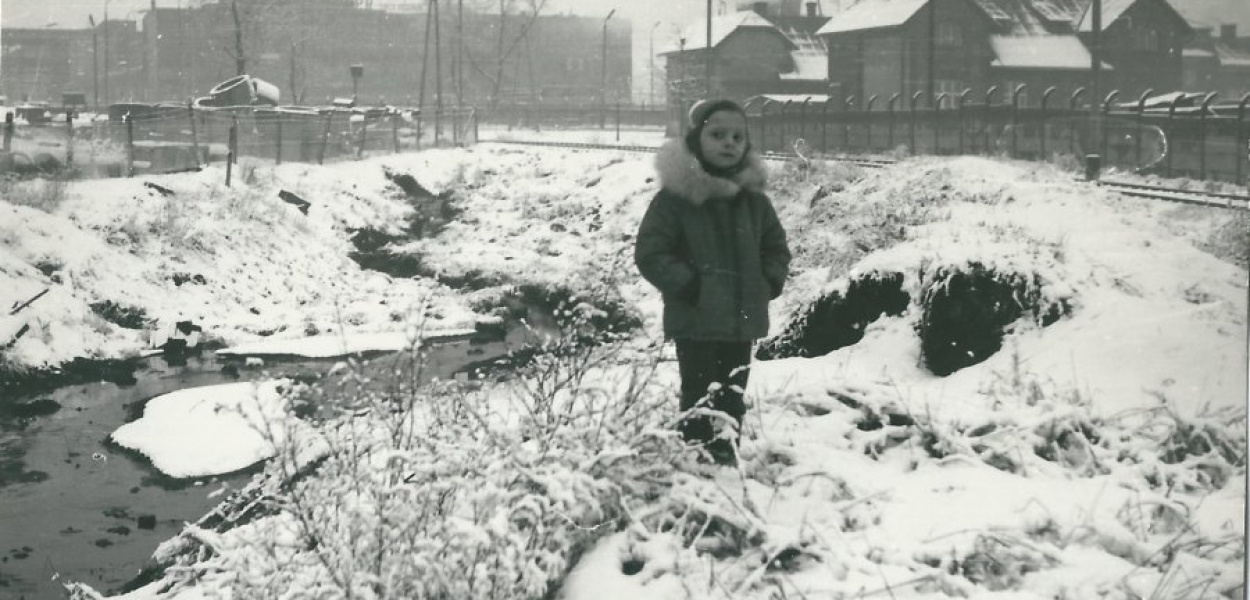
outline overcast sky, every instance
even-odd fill
[[[677,23],[696,18],[706,9],[706,0],[548,0],[547,13],[570,13],[591,16],[605,16],[613,9],[618,9],[614,18],[628,17],[633,23],[635,30],[648,28],[659,19],[667,23]],[[89,26],[88,16],[93,14],[97,21],[102,19],[106,0],[4,0],[0,0],[0,24],[5,27],[24,28],[42,27],[51,24],[58,28],[85,28]],[[108,9],[111,18],[135,17],[149,7],[151,0],[107,0]],[[427,0],[373,0],[375,9],[387,4],[397,4],[425,6]],[[196,0],[156,0],[156,6],[163,8],[193,5]],[[444,8],[454,4],[454,0],[445,0]],[[727,0],[731,6],[734,0]],[[662,34],[657,30],[657,38]]]

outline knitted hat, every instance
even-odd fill
[[[688,114],[689,126],[693,129],[699,129],[708,119],[713,113],[724,110],[734,111],[745,115],[745,111],[739,104],[734,101],[729,99],[722,98],[720,99],[707,99],[696,102],[691,108]]]

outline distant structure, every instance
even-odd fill
[[[531,22],[527,14],[456,13],[456,2],[442,2],[438,20],[406,3],[402,11],[373,8],[353,0],[280,0],[266,3],[240,2],[244,56],[236,56],[235,24],[228,0],[145,10],[137,20],[111,19],[92,28],[69,30],[4,29],[2,38],[4,71],[0,72],[0,95],[56,102],[62,92],[85,92],[90,103],[95,95],[101,104],[123,101],[182,102],[206,94],[213,86],[235,75],[241,57],[249,74],[281,87],[283,104],[317,104],[358,93],[361,103],[415,104],[424,97],[425,103],[495,105],[593,101],[603,92],[609,98],[630,97],[632,56],[630,21],[617,17],[605,25],[600,17],[541,14]],[[355,81],[349,70],[354,64],[363,67],[363,75]],[[374,7],[395,8],[378,1]]]
[[[1186,18],[1196,34],[1185,46],[1183,53],[1184,89],[1190,91],[1218,92],[1220,100],[1227,102],[1238,100],[1250,92],[1250,3],[1245,0],[1171,0],[1172,4]]]
[[[862,0],[835,16],[817,33],[829,46],[828,74],[832,88],[863,103],[873,95],[881,99],[875,107],[883,109],[895,93],[907,104],[919,92],[920,106],[929,106],[941,94],[949,106],[963,90],[971,89],[970,102],[1009,103],[1016,88],[1025,85],[1017,99],[1022,106],[1038,106],[1046,89],[1054,86],[1050,106],[1063,104],[1079,89],[1091,86],[1093,23],[1090,0]],[[1118,89],[1124,102],[1149,89],[1159,93],[1176,89],[1182,84],[1182,46],[1194,33],[1182,17],[1164,0],[1103,0],[1101,13],[1099,97]],[[997,85],[998,98],[985,99],[986,92]]]
[[[814,34],[829,20],[818,1],[774,0],[770,2],[737,2],[734,11],[716,15],[712,19],[712,44],[708,46],[706,18],[699,19],[684,30],[676,46],[665,49],[660,55],[666,60],[666,88],[675,119],[684,113],[684,107],[708,94],[742,99],[763,94],[801,94],[824,93],[828,90],[826,44]]]

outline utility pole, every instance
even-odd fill
[[[149,22],[145,27],[145,38],[149,45],[150,58],[147,62],[148,73],[147,92],[149,99],[156,99],[160,97],[159,86],[159,44],[160,30],[156,5],[156,0],[150,0]]]
[[[110,28],[108,16],[108,0],[105,0],[103,21],[104,31],[104,99],[106,107],[110,102],[109,83],[111,67],[110,58],[110,45],[109,32]]]
[[[705,76],[706,82],[705,93],[705,97],[710,98],[712,93],[713,60],[712,27],[712,9],[713,5],[712,0],[707,0],[706,7],[706,41]]]
[[[463,109],[464,99],[464,94],[463,85],[464,79],[463,74],[464,70],[463,9],[463,0],[458,0],[457,7],[457,39],[456,62],[456,84],[457,106]]]
[[[443,106],[441,71],[441,10],[438,0],[433,0],[434,14],[434,27],[435,35],[434,39],[435,51],[435,137],[436,143],[441,133],[441,121]]]
[[[936,34],[936,6],[937,0],[929,0],[928,5],[928,64],[927,73],[928,77],[927,86],[928,100],[931,105],[935,104],[936,92],[935,76]]]
[[[425,107],[427,73],[428,69],[433,16],[434,12],[434,0],[427,0],[427,10],[425,22],[425,29],[423,41],[422,63],[420,81],[418,107],[419,111],[424,111]]]
[[[662,22],[656,21],[650,30],[649,41],[648,64],[648,69],[650,89],[650,101],[653,107],[656,103],[655,88],[654,31]]]
[[[607,32],[608,22],[612,17],[616,9],[612,9],[604,19],[602,29],[601,62],[600,113],[600,124],[601,128],[606,127],[606,105],[607,79],[606,75],[607,67]]]
[[[1099,109],[1101,102],[1100,91],[1101,57],[1102,0],[1092,0],[1091,7],[1091,25],[1092,31],[1090,47],[1091,61],[1090,101],[1089,105],[1090,121],[1090,134],[1089,147],[1097,149],[1100,136]]]
[[[99,63],[98,56],[98,34],[93,15],[89,15],[89,20],[92,30],[92,49],[93,67],[92,71],[93,79],[93,102],[94,110],[99,113],[99,86],[98,67]]]

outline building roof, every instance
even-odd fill
[[[1227,24],[1236,25],[1240,32],[1250,32],[1250,3],[1245,0],[1168,0],[1168,2],[1191,26],[1197,28],[1213,28],[1218,35],[1219,26]]]
[[[1124,12],[1133,6],[1138,0],[1101,0],[1101,27],[1104,29],[1108,27],[1122,16]],[[1086,11],[1084,10],[1080,21],[1077,30],[1082,33],[1093,32],[1093,12],[1089,9],[1092,5],[1092,1],[1087,1]]]
[[[1089,70],[1091,62],[1091,55],[1083,43],[1074,35],[1018,36],[992,35],[989,41],[995,57],[990,66],[1008,68],[1020,68]],[[1111,67],[1104,62],[1102,68],[1110,71]]]
[[[829,19],[817,32],[818,35],[832,34],[900,26],[906,22],[928,3],[928,0],[860,0],[856,4]]]
[[[730,35],[741,28],[760,28],[776,30],[775,26],[762,16],[753,11],[740,11],[713,17],[712,22],[712,48],[718,46]],[[689,51],[707,49],[707,24],[706,19],[701,18],[683,30],[680,39],[684,40],[684,45],[670,46],[662,50],[659,54],[667,54],[684,50]]]
[[[1245,68],[1250,66],[1250,39],[1243,38],[1232,42],[1217,42],[1215,45],[1215,54],[1220,66]]]

